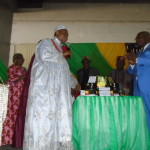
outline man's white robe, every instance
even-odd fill
[[[70,72],[68,64],[65,58],[63,57],[60,42],[57,38],[54,38],[54,41],[61,52],[58,51],[50,39],[44,39],[36,46],[35,57],[31,72],[31,81],[29,89],[29,93],[26,113],[24,141],[23,150],[68,150],[72,149],[72,141],[71,143],[72,135],[72,116],[71,112],[72,108],[72,104],[71,87],[74,88],[77,82],[72,76]]]

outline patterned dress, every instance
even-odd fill
[[[23,145],[24,129],[25,119],[26,111],[26,107],[28,96],[28,91],[30,83],[30,79],[31,69],[35,56],[36,55],[33,55],[29,66],[27,71],[26,76],[24,80],[25,80],[24,87],[20,98],[21,100],[19,106],[16,122],[15,127],[14,133],[12,146],[15,147],[19,148],[20,146],[20,149]]]
[[[25,75],[26,71],[26,69],[19,66],[13,65],[11,65],[8,70],[8,79],[7,84],[10,85],[9,98],[8,105],[8,109],[5,121],[4,120],[2,135],[2,145],[5,145],[12,144],[12,142],[14,131],[15,124],[18,111],[19,104],[20,100],[20,95],[21,95],[24,84],[24,80],[16,81],[20,76]]]

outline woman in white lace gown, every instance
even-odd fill
[[[38,43],[36,47],[35,55],[35,59],[33,63],[31,74],[31,80],[29,89],[29,93],[26,114],[25,126],[24,137],[23,150],[69,150],[73,149],[72,142],[71,143],[72,135],[72,120],[71,122],[72,116],[71,111],[72,107],[72,103],[71,88],[75,88],[79,87],[77,82],[72,76],[70,72],[68,64],[64,56],[71,55],[70,51],[62,52],[61,44],[67,41],[68,37],[68,32],[65,26],[57,26],[54,39],[45,39]]]

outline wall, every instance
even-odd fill
[[[9,56],[10,46],[10,42],[11,32],[12,24],[13,14],[13,10],[14,8],[12,3],[10,2],[12,1],[6,0],[1,0],[0,3],[0,59],[7,67],[8,63]]]
[[[12,31],[11,42],[12,44],[27,43],[37,43],[41,39],[47,37],[53,37],[54,29],[56,25],[61,24],[65,25],[68,27],[70,35],[69,37],[69,41],[75,43],[104,42],[108,43],[109,42],[134,42],[135,37],[138,32],[143,30],[150,31],[150,4],[47,4],[45,3],[42,9],[36,10],[22,10],[19,12],[14,14]]]
[[[43,38],[52,38],[54,33],[54,29],[58,24],[62,24],[67,26],[69,30],[69,42],[74,43],[116,43],[135,42],[135,37],[137,33],[144,30],[146,31],[150,31],[150,4],[63,4],[47,4],[45,3],[41,9],[22,9],[15,13],[14,14],[13,21],[11,38],[11,42],[9,64],[10,66],[12,63],[12,57],[14,53],[19,52],[23,54],[25,58],[25,62],[24,64],[27,68],[31,58],[34,51],[33,45]]]

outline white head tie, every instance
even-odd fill
[[[59,30],[66,29],[67,31],[67,27],[63,25],[59,25],[55,28],[55,32]]]

